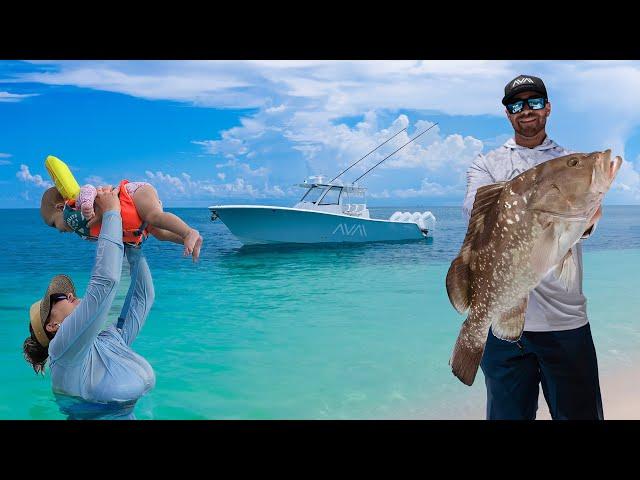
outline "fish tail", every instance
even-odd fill
[[[465,321],[456,342],[450,361],[453,374],[466,385],[471,386],[475,379],[484,351],[484,341],[478,346],[470,334],[467,321]]]

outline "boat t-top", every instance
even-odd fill
[[[323,176],[312,176],[297,186],[306,189],[300,200],[292,207],[286,207],[262,205],[215,205],[209,207],[212,220],[220,219],[244,245],[299,243],[307,244],[312,243],[372,242],[381,241],[420,240],[430,236],[435,225],[435,218],[430,212],[418,213],[409,213],[395,212],[389,220],[371,218],[366,203],[366,188],[358,185],[357,181],[378,165],[402,148],[434,126],[434,124],[372,167],[350,184],[343,184],[339,177],[353,166],[403,131],[405,128],[350,166],[328,182]]]

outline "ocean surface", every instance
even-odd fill
[[[132,348],[148,360],[156,372],[156,387],[137,402],[134,412],[137,419],[435,419],[482,418],[485,406],[484,377],[480,371],[472,388],[464,385],[451,374],[448,360],[463,319],[448,302],[444,281],[450,263],[457,254],[467,228],[459,207],[370,208],[373,218],[388,218],[394,211],[432,211],[438,220],[433,240],[403,243],[275,248],[244,248],[220,221],[211,222],[208,209],[168,209],[199,230],[205,239],[200,262],[182,257],[182,246],[150,239],[144,247],[154,280],[156,300],[148,320]],[[0,308],[0,419],[64,419],[51,390],[49,374],[38,377],[22,357],[22,343],[28,334],[28,307],[42,296],[50,278],[59,272],[71,275],[82,297],[87,284],[95,253],[95,244],[44,226],[36,209],[0,210]],[[588,300],[588,310],[602,377],[636,360],[640,338],[638,281],[640,268],[640,206],[606,206],[595,235],[584,242],[584,290]],[[115,322],[130,281],[126,266],[111,315]]]

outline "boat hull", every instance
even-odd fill
[[[210,211],[218,217],[243,244],[248,245],[291,243],[352,243],[409,240],[421,240],[426,236],[415,223],[401,222],[373,219],[366,219],[344,215],[281,207],[257,206],[211,206]]]

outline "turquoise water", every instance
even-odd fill
[[[136,404],[135,414],[138,419],[353,419],[376,418],[483,418],[484,386],[481,372],[471,388],[454,378],[447,363],[463,317],[450,306],[444,285],[445,274],[463,239],[467,227],[458,207],[418,207],[403,210],[431,210],[439,220],[432,242],[285,248],[243,248],[220,221],[210,222],[208,209],[172,209],[202,233],[205,240],[200,263],[181,257],[181,247],[152,239],[144,246],[154,279],[157,301],[133,348],[150,362],[157,375],[156,387]],[[95,246],[70,234],[61,234],[43,225],[36,210],[0,211],[0,223],[8,227],[0,231],[0,359],[2,363],[0,419],[62,419],[47,377],[37,377],[22,357],[21,345],[28,332],[28,306],[42,295],[51,275],[69,273],[82,296],[89,277]],[[615,371],[617,365],[633,363],[640,340],[638,278],[640,266],[640,207],[609,207],[594,236],[585,243],[585,292],[589,300],[588,309],[602,374]],[[115,320],[130,281],[125,270],[113,311]],[[373,217],[387,218],[398,208],[371,208]]]

